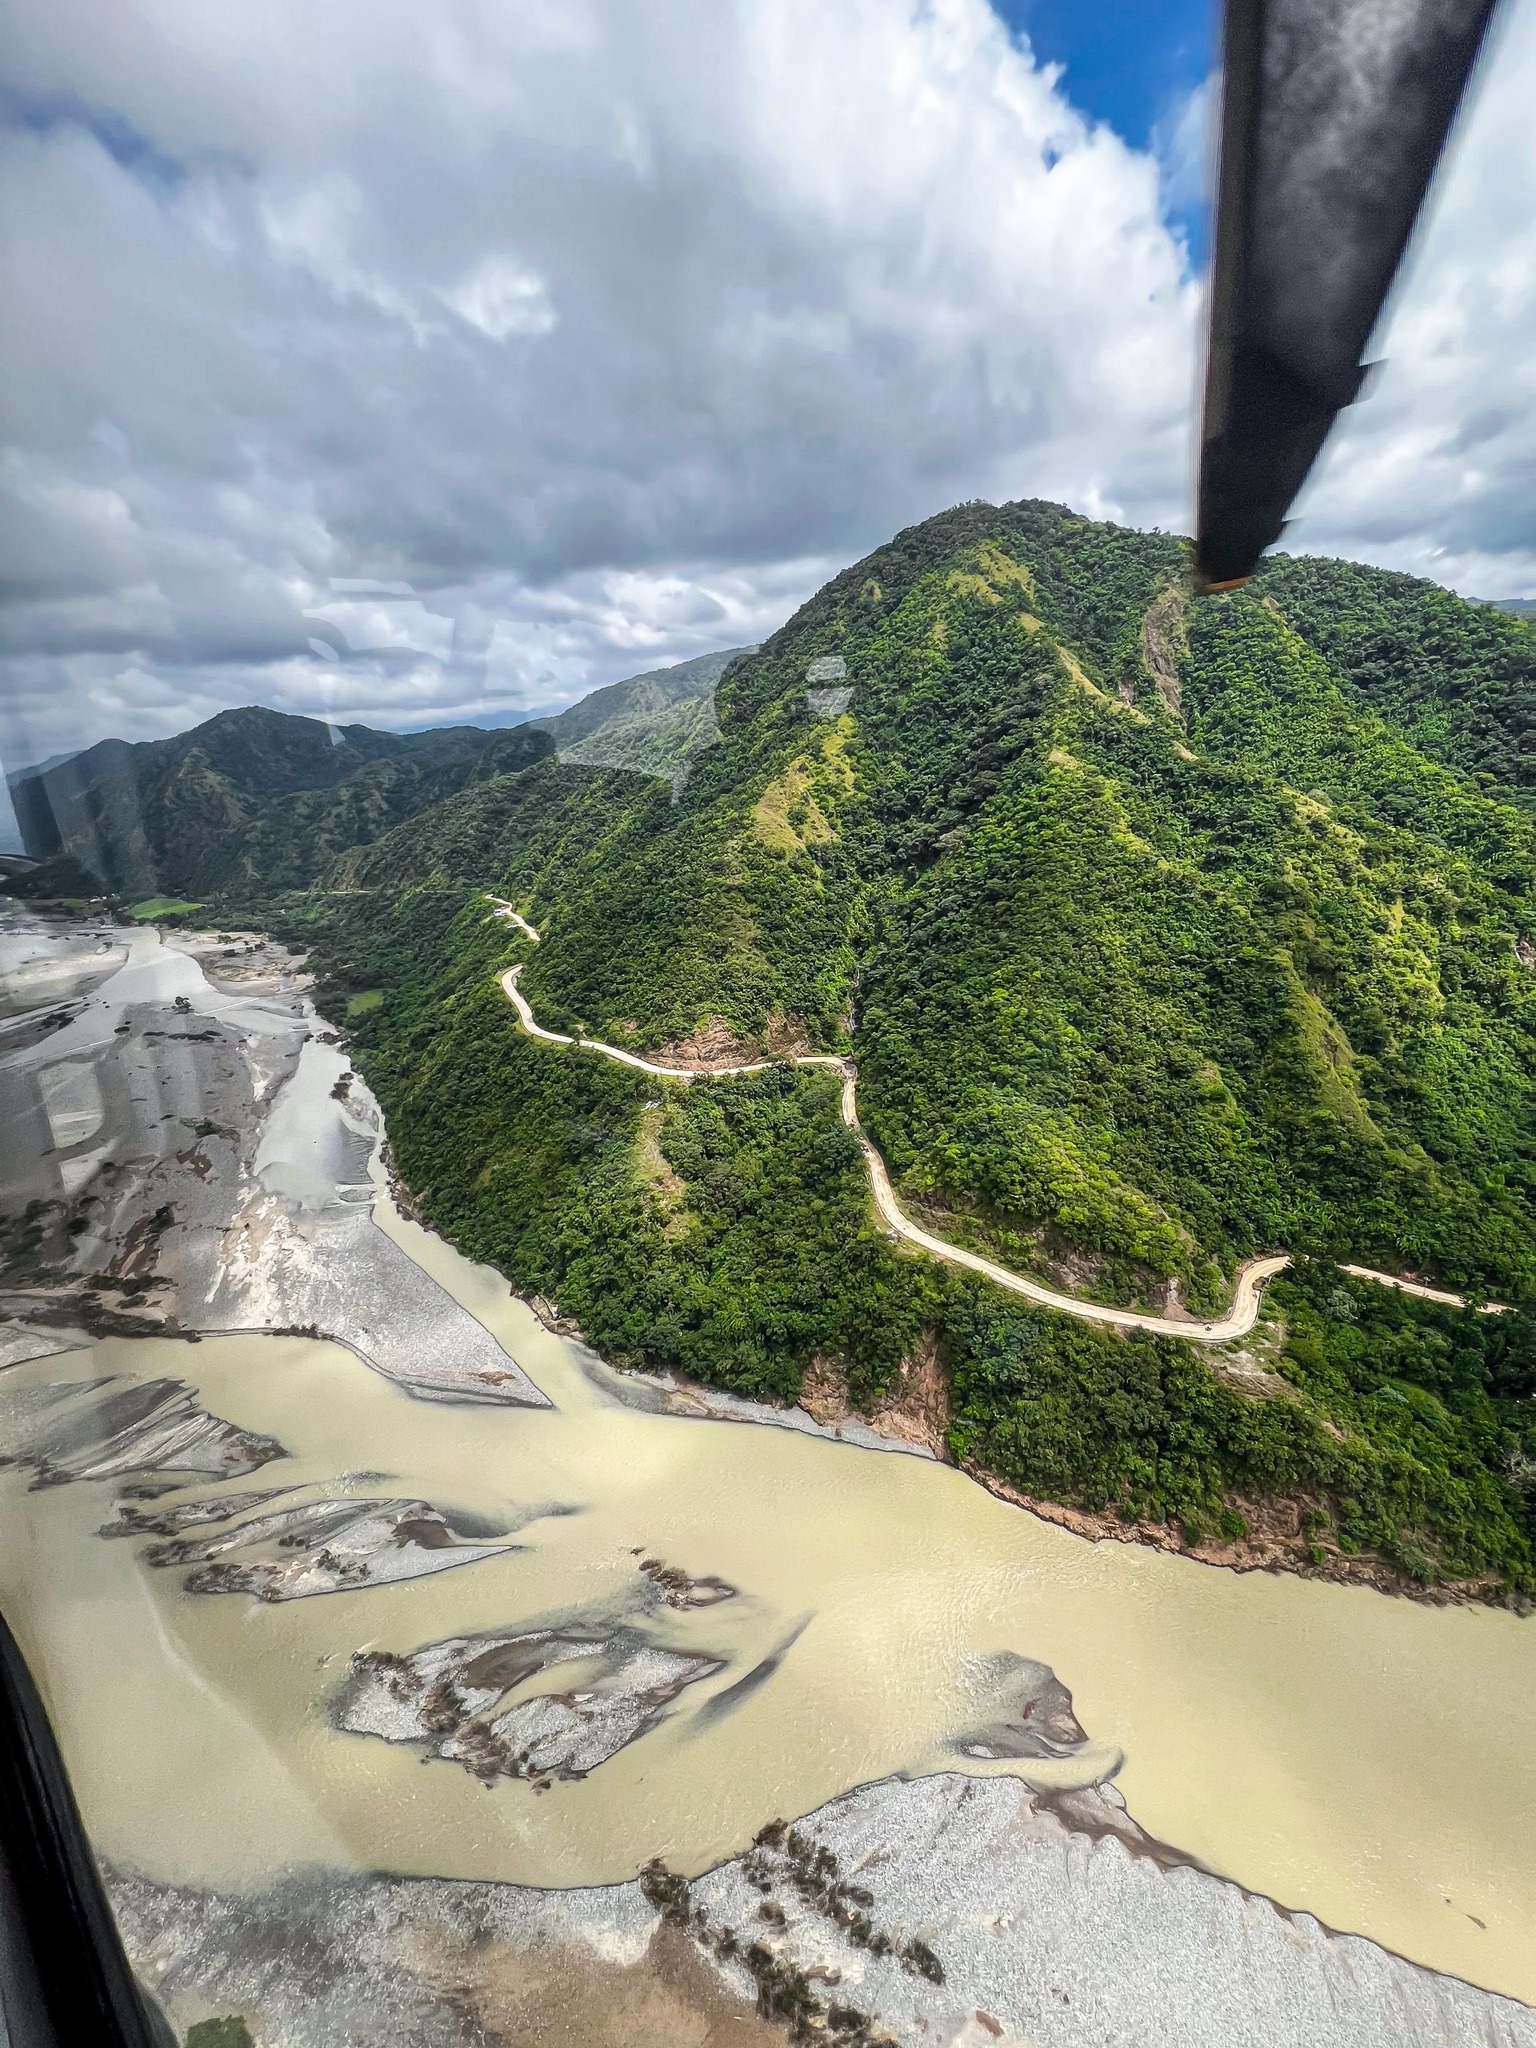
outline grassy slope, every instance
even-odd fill
[[[1530,1321],[1443,1313],[1306,1266],[1277,1292],[1290,1335],[1262,1399],[1178,1344],[1121,1337],[1026,1309],[892,1248],[872,1229],[862,1177],[825,1080],[807,1074],[681,1091],[519,1038],[491,972],[525,945],[486,920],[464,885],[497,885],[546,931],[523,983],[542,1016],[645,1046],[721,1017],[742,1037],[857,1045],[865,1112],[908,1196],[1022,1263],[1071,1260],[1080,1285],[1128,1298],[1177,1280],[1192,1298],[1214,1299],[1234,1258],[1264,1244],[1432,1270],[1509,1295],[1532,1293],[1532,978],[1514,948],[1531,930],[1531,816],[1410,744],[1262,593],[1180,609],[1178,544],[1027,507],[962,507],[844,573],[724,684],[722,738],[674,806],[664,785],[547,764],[464,793],[349,864],[365,892],[301,910],[324,925],[335,994],[383,988],[386,1000],[358,1023],[360,1056],[382,1093],[402,1166],[437,1221],[527,1287],[553,1292],[606,1349],[784,1398],[814,1354],[840,1359],[858,1398],[878,1400],[925,1328],[940,1332],[955,1376],[955,1446],[1032,1493],[1221,1533],[1241,1500],[1304,1495],[1320,1518],[1310,1540],[1377,1549],[1417,1576],[1530,1571],[1529,1497],[1507,1481],[1533,1453]],[[807,664],[842,652],[856,693],[848,717],[815,721],[802,694]]]

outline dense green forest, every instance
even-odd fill
[[[953,1448],[1031,1494],[1183,1527],[1191,1541],[1235,1532],[1249,1503],[1304,1498],[1318,1557],[1373,1551],[1418,1579],[1531,1572],[1532,1320],[1447,1311],[1342,1280],[1334,1261],[1413,1271],[1509,1303],[1536,1297],[1536,817],[1526,764],[1534,686],[1521,627],[1428,586],[1347,565],[1275,561],[1245,593],[1191,600],[1179,543],[1032,504],[964,507],[907,532],[834,580],[718,686],[720,736],[683,785],[548,760],[467,786],[332,866],[325,889],[246,906],[317,943],[328,1013],[381,990],[356,1023],[358,1058],[383,1100],[403,1172],[435,1222],[526,1287],[553,1295],[603,1349],[783,1400],[815,1356],[840,1365],[863,1406],[889,1398],[923,1333],[937,1333],[954,1382]],[[1242,1376],[1180,1343],[1120,1335],[1029,1309],[889,1244],[875,1229],[855,1143],[836,1121],[834,1082],[802,1071],[680,1089],[521,1038],[494,974],[515,959],[541,1019],[646,1049],[710,1028],[749,1049],[853,1049],[863,1115],[906,1205],[946,1233],[1098,1299],[1213,1305],[1239,1258],[1280,1245],[1299,1255]],[[487,915],[480,889],[507,895],[544,934],[536,950]]]
[[[1422,579],[1325,559],[1281,557],[1266,563],[1259,585],[1361,699],[1397,723],[1414,746],[1438,761],[1469,771],[1483,784],[1530,801],[1536,798],[1536,636],[1528,623],[1495,607],[1467,604],[1452,593]]]
[[[131,744],[113,739],[12,780],[11,794],[28,852],[43,864],[13,888],[31,896],[193,897],[308,886],[345,850],[370,842],[465,785],[512,773],[555,751],[554,738],[528,726],[495,732],[463,726],[404,735],[326,723],[253,706],[225,711],[182,735]]]
[[[1485,1578],[1492,1590],[1531,1587],[1536,1524],[1528,1482],[1536,1473],[1536,1318],[1458,1312],[1352,1280],[1324,1263],[1305,1262],[1276,1285],[1257,1349],[1263,1376],[1236,1377],[1206,1351],[1155,1337],[1127,1336],[1024,1305],[971,1277],[896,1250],[875,1227],[857,1146],[836,1118],[836,1079],[781,1066],[760,1077],[680,1087],[524,1038],[493,980],[521,948],[475,894],[421,888],[396,899],[370,893],[286,905],[289,935],[324,932],[322,1006],[336,1013],[348,989],[390,981],[388,1000],[358,1021],[353,1053],[386,1104],[398,1166],[431,1220],[472,1256],[499,1266],[524,1290],[552,1295],[603,1352],[622,1363],[674,1367],[745,1394],[790,1401],[812,1357],[839,1361],[855,1403],[870,1408],[890,1392],[925,1332],[936,1332],[954,1381],[953,1453],[1035,1497],[1174,1526],[1190,1544],[1240,1540],[1254,1506],[1278,1498],[1304,1504],[1296,1564],[1346,1572],[1359,1557],[1379,1557],[1411,1582]]]

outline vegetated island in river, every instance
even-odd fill
[[[424,1219],[573,1321],[608,1358],[830,1415],[847,1409],[920,1434],[1012,1496],[1088,1529],[1409,1590],[1524,1600],[1536,1555],[1536,816],[1536,761],[1522,746],[1536,711],[1536,641],[1526,627],[1420,581],[1341,563],[1275,560],[1244,594],[1191,600],[1181,543],[1025,504],[963,507],[908,531],[832,581],[777,635],[724,670],[685,781],[560,759],[557,748],[454,770],[458,785],[338,853],[343,824],[316,828],[268,886],[222,842],[199,869],[165,829],[159,881],[312,947],[322,1009],[348,1018],[353,1053],[386,1111],[400,1174]],[[855,1055],[861,1115],[904,1213],[930,1234],[1068,1295],[1199,1323],[1221,1313],[1241,1261],[1289,1251],[1255,1328],[1227,1348],[1085,1323],[893,1244],[873,1212],[859,1139],[838,1118],[839,1074],[788,1065],[786,1055]],[[671,1064],[786,1062],[700,1090],[527,1038],[497,983],[523,961],[519,985],[545,1026]],[[1464,1310],[1360,1280],[1346,1263],[1417,1279],[1475,1304]],[[540,931],[538,948],[486,908],[488,890]],[[265,829],[253,800],[240,830],[247,853]]]

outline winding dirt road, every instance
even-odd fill
[[[1237,1269],[1232,1304],[1216,1321],[1110,1307],[1052,1290],[983,1256],[937,1238],[907,1217],[897,1202],[883,1158],[859,1125],[856,1098],[857,1076],[853,1061],[841,1055],[793,1055],[788,1064],[837,1068],[842,1074],[841,1117],[860,1143],[876,1208],[884,1224],[896,1235],[944,1261],[977,1272],[1005,1290],[1083,1320],[1209,1344],[1226,1343],[1246,1335],[1256,1324],[1264,1284],[1292,1264],[1289,1254],[1272,1254],[1246,1260]],[[659,1078],[684,1081],[742,1076],[764,1072],[784,1061],[685,1068],[658,1064],[604,1042],[553,1032],[539,1025],[518,986],[521,965],[505,970],[499,981],[526,1034],[545,1043],[573,1046]],[[1467,1306],[1462,1296],[1362,1266],[1344,1265],[1341,1271],[1418,1297],[1458,1307]],[[504,900],[488,897],[496,913],[537,944],[539,933]],[[1485,1304],[1483,1313],[1505,1313],[1504,1304]]]

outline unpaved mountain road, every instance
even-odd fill
[[[1248,1334],[1256,1323],[1264,1284],[1291,1265],[1290,1254],[1276,1253],[1246,1260],[1237,1268],[1232,1304],[1221,1318],[1204,1322],[1187,1316],[1115,1308],[1058,1292],[984,1257],[935,1237],[907,1217],[897,1202],[883,1158],[859,1125],[856,1098],[857,1075],[853,1060],[842,1055],[792,1055],[788,1064],[837,1068],[842,1074],[841,1117],[861,1145],[877,1213],[893,1233],[943,1261],[977,1272],[1000,1287],[1052,1309],[1088,1321],[1209,1344],[1227,1343]],[[659,1078],[685,1081],[735,1077],[764,1072],[785,1061],[683,1068],[658,1064],[604,1042],[552,1032],[539,1025],[518,985],[521,965],[505,970],[499,981],[526,1034],[545,1043],[573,1046]],[[1353,1263],[1340,1268],[1351,1275],[1449,1306],[1466,1307],[1463,1296]],[[538,944],[538,931],[501,899],[489,898],[497,914]],[[1484,1313],[1504,1313],[1505,1304],[1482,1304]]]

